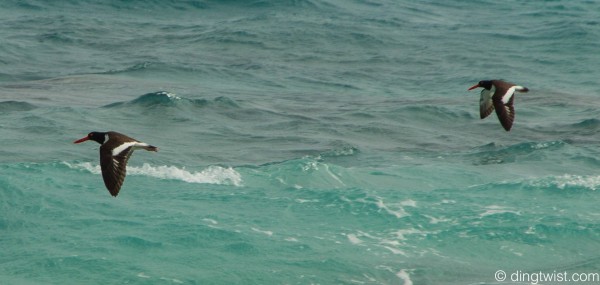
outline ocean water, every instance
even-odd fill
[[[527,284],[566,284],[560,280],[524,280],[527,273],[600,273],[600,99],[600,22],[598,1],[480,1],[311,0],[203,1],[132,0],[84,1],[9,0],[0,2],[0,274],[0,284]],[[129,162],[128,175],[117,199],[110,196],[101,179],[97,143],[72,144],[90,131],[118,131],[159,147],[159,153],[136,151]],[[478,111],[479,91],[465,90],[482,79],[504,79],[530,88],[530,93],[515,95],[516,120],[512,130],[505,133],[494,114],[480,121]]]

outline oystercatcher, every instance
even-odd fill
[[[525,92],[529,92],[528,88],[500,80],[483,80],[469,88],[468,91],[479,87],[483,88],[480,99],[480,117],[483,119],[490,115],[494,109],[502,126],[503,126],[506,131],[510,131],[515,117],[514,104],[514,91]]]
[[[110,131],[108,132],[91,132],[85,137],[75,141],[76,144],[89,140],[93,140],[101,144],[100,151],[100,163],[104,182],[106,187],[112,196],[117,196],[125,178],[126,174],[126,164],[135,149],[144,149],[148,151],[158,151],[157,147],[136,140],[123,134],[116,132]]]

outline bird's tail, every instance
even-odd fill
[[[529,90],[528,88],[521,86],[516,86],[515,90],[523,93],[528,92]]]

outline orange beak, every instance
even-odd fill
[[[480,87],[480,86],[481,85],[478,84],[474,85],[467,89],[470,90]]]
[[[76,144],[89,140],[89,136],[87,136],[85,137],[75,141],[73,142]]]

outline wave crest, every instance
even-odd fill
[[[183,99],[172,93],[165,91],[160,91],[158,92],[148,93],[128,102],[129,104],[142,105],[170,104],[172,104]]]
[[[156,91],[158,92],[153,92],[142,95],[137,98],[130,101],[112,103],[104,106],[105,108],[137,106],[147,107],[162,106],[170,107],[185,106],[192,106],[201,107],[213,104],[228,107],[238,107],[237,103],[233,100],[227,97],[221,96],[212,100],[200,99],[188,99],[167,91]]]
[[[242,186],[242,178],[240,173],[230,167],[227,168],[219,166],[211,166],[199,172],[191,172],[185,169],[185,167],[180,168],[175,166],[169,166],[165,165],[161,166],[155,166],[145,163],[141,167],[133,166],[127,166],[127,171],[128,175],[137,175],[154,177],[161,179],[178,180],[190,183],[210,184],[227,185]],[[95,174],[100,174],[101,172],[100,165],[94,165],[88,162],[72,164],[67,162],[63,163],[72,169],[80,169],[88,171]]]
[[[582,120],[583,121],[570,125],[573,127],[577,128],[588,129],[592,128],[593,129],[598,129],[596,128],[600,127],[600,120],[599,120],[595,118],[590,118],[592,119],[588,119]]]
[[[474,165],[500,164],[505,163],[513,163],[522,159],[533,160],[542,160],[548,153],[564,147],[568,145],[565,141],[547,141],[545,142],[525,142],[507,146],[497,146],[496,144],[492,143],[475,148],[473,153],[467,155],[475,159]]]
[[[559,176],[555,176],[549,177],[535,181],[531,182],[531,186],[538,187],[554,187],[563,190],[574,189],[578,189],[597,190],[600,186],[600,176],[585,176],[579,175],[566,174]]]
[[[38,107],[34,105],[26,102],[18,101],[4,101],[0,102],[0,111],[6,112],[15,111],[27,111],[32,110],[37,108]]]

